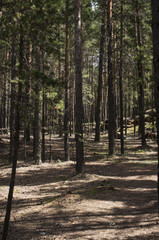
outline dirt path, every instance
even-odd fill
[[[75,163],[73,161],[65,162],[62,161],[62,150],[63,144],[61,140],[57,138],[54,154],[54,158],[57,162],[47,162],[39,166],[35,165],[29,161],[25,163],[23,161],[19,161],[18,165],[11,220],[9,236],[8,239],[13,240],[23,240],[54,239],[59,240],[70,239],[85,240],[83,239],[102,240],[146,239],[148,240],[159,239],[159,219],[157,216],[157,196],[156,192],[157,184],[156,170],[157,160],[154,142],[149,142],[150,146],[145,152],[138,147],[139,141],[128,137],[126,146],[127,148],[125,157],[117,156],[109,158],[105,155],[105,151],[107,144],[105,140],[101,143],[97,144],[90,140],[86,143],[85,147],[86,165],[85,174],[74,176]],[[2,227],[5,211],[11,167],[5,164],[1,164],[0,185],[0,231],[2,231]],[[60,155],[57,154],[60,150]]]

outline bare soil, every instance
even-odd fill
[[[52,161],[47,161],[40,165],[35,165],[32,159],[32,143],[27,146],[27,157],[24,162],[24,147],[22,142],[20,146],[19,156],[11,217],[8,240],[31,240],[54,239],[59,240],[72,239],[83,240],[87,239],[92,240],[152,240],[159,239],[159,220],[157,210],[157,158],[156,145],[155,141],[148,141],[148,147],[144,150],[140,148],[140,140],[136,137],[131,136],[126,139],[126,149],[124,157],[120,155],[120,151],[119,142],[117,142],[117,151],[115,157],[108,157],[107,153],[108,145],[107,140],[103,135],[101,143],[95,143],[92,138],[86,140],[85,147],[85,161],[86,159],[85,173],[75,176],[75,148],[73,140],[71,143],[71,160],[67,162],[62,161],[64,157],[63,146],[63,139],[55,136],[52,145]],[[7,136],[0,136],[0,235],[2,231],[4,219],[10,179],[11,165],[7,164],[9,145],[9,141]],[[49,144],[46,157],[49,158]]]

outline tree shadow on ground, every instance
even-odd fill
[[[24,240],[33,238],[34,239],[40,239],[37,237],[42,236],[46,238],[39,238],[42,239],[59,239],[92,239],[110,239],[158,239],[159,235],[157,230],[158,224],[156,220],[150,219],[146,219],[142,221],[139,217],[133,218],[131,216],[136,216],[136,212],[129,213],[129,217],[123,215],[117,214],[114,211],[114,215],[101,212],[92,213],[90,212],[80,213],[75,211],[71,212],[64,210],[53,214],[48,214],[42,217],[39,213],[29,215],[25,215],[22,219],[11,222],[11,226],[8,240],[14,239],[11,237],[16,235],[16,239],[20,240],[24,239]],[[130,231],[136,231],[141,228],[144,229],[151,228],[154,227],[154,231],[153,234],[147,234],[144,232],[138,236]],[[122,232],[126,232],[127,235],[122,235],[128,237],[118,238]],[[96,235],[98,231],[102,234]],[[151,236],[153,238],[148,238]],[[118,211],[118,209],[115,210]],[[133,235],[133,237],[130,236]]]
[[[119,157],[115,159],[113,158],[108,161],[101,159],[98,162],[93,156],[86,164],[86,174],[74,177],[74,165],[72,162],[66,165],[62,163],[39,166],[28,170],[24,170],[21,174],[21,166],[17,170],[16,184],[15,188],[22,187],[27,187],[28,191],[28,195],[25,199],[25,195],[20,197],[15,192],[15,197],[13,201],[13,216],[10,226],[11,226],[8,240],[13,240],[16,235],[16,240],[45,239],[54,239],[58,240],[71,239],[109,239],[159,239],[158,232],[157,203],[157,185],[156,181],[153,177],[157,172],[157,167],[153,164],[144,164],[149,158],[138,153],[139,160],[135,158],[132,152],[133,161],[126,157],[123,160]],[[0,179],[2,187],[7,186],[10,179],[8,174],[5,178]],[[29,187],[35,187],[36,192],[38,187],[38,194],[29,197]],[[97,151],[103,151],[104,144],[95,145]],[[3,199],[0,210],[4,211],[7,199]],[[0,224],[2,228],[3,219],[0,219]],[[138,233],[139,228],[143,230]]]
[[[149,228],[157,226],[156,220],[153,217],[157,216],[157,207],[156,182],[151,180],[127,180],[125,176],[121,179],[116,179],[118,173],[110,175],[105,172],[105,174],[109,180],[97,180],[89,182],[85,181],[81,182],[79,181],[84,179],[84,176],[73,178],[73,183],[71,175],[67,175],[69,180],[67,183],[61,182],[66,185],[64,189],[62,185],[56,193],[60,195],[53,197],[54,196],[47,197],[48,199],[41,198],[35,199],[14,199],[13,204],[13,212],[16,209],[21,211],[26,207],[30,206],[35,208],[31,213],[23,214],[14,221],[11,222],[11,229],[8,240],[13,238],[11,237],[17,235],[19,240],[26,239],[33,236],[37,239],[44,234],[49,239],[50,237],[57,236],[55,239],[64,239],[65,235],[70,237],[65,239],[84,239],[88,235],[93,238],[98,231],[107,233],[107,231],[115,237],[120,231],[124,231],[142,228]],[[75,205],[84,200],[96,200],[97,202],[104,201],[106,205],[111,202],[111,207],[104,211],[82,212],[75,208],[74,212],[67,210],[67,205],[74,194],[79,197],[75,201]],[[42,186],[41,191],[43,196],[54,191],[54,186],[48,189]],[[46,183],[44,177],[49,174],[45,171],[40,175],[41,185]],[[47,212],[44,214],[42,209],[38,211],[41,204],[42,208],[47,208]],[[67,173],[63,169],[58,172],[63,176]],[[140,177],[141,172],[143,176],[148,173],[141,169],[139,175]],[[148,235],[145,234],[141,239],[147,239]],[[96,173],[98,173],[100,166],[96,166]],[[89,166],[90,173],[93,174],[93,169]],[[151,169],[148,175],[154,174]],[[117,207],[116,202],[121,206],[121,208]],[[153,235],[153,239],[157,239],[157,237]],[[49,205],[47,202],[52,198]],[[138,236],[135,235],[136,239],[140,239]],[[150,213],[151,219],[147,217]],[[125,174],[129,177],[129,172]],[[102,239],[112,239],[106,237]],[[109,178],[113,175],[113,179]],[[111,174],[111,168],[109,172]],[[64,238],[58,238],[62,236]],[[129,239],[134,239],[130,237]]]

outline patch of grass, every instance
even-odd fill
[[[28,153],[27,151],[27,156],[29,157],[33,157],[33,153],[29,151]]]
[[[106,153],[104,152],[94,152],[94,154],[101,155],[106,155]]]
[[[53,178],[57,181],[63,181],[67,180],[67,177],[65,176],[60,176]]]
[[[94,154],[93,152],[94,156],[98,156],[99,158],[99,160],[106,158],[108,158],[108,154],[105,153],[107,152],[94,152]]]
[[[59,195],[60,194],[53,196],[44,197],[40,199],[41,204],[48,204],[55,201],[60,197],[61,197],[61,194]],[[57,194],[56,192],[55,194]]]
[[[95,188],[91,188],[93,189],[89,189],[87,192],[88,195],[93,195],[97,194],[97,189]]]
[[[140,149],[136,152],[140,153],[144,153],[146,151],[142,149]]]
[[[0,159],[0,164],[3,164],[8,163],[8,159]]]
[[[88,190],[87,189],[87,194],[91,196],[97,195],[102,193],[106,191],[106,190],[111,191],[115,191],[115,188],[112,186],[99,186],[92,188]]]
[[[16,189],[14,189],[14,193],[18,193],[20,192]]]
[[[147,160],[145,161],[136,161],[136,164],[141,165],[148,165],[157,164],[157,160]]]
[[[50,203],[58,199],[56,198],[58,197],[52,197],[54,198],[50,198],[44,201],[43,203],[46,204]]]

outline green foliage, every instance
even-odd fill
[[[4,75],[12,83],[16,85],[20,82],[23,83],[23,95],[25,95],[26,89],[30,89],[28,95],[32,101],[28,108],[24,108],[25,116],[27,111],[31,113],[31,118],[33,118],[34,101],[36,97],[35,90],[36,83],[38,82],[40,87],[40,100],[42,100],[43,88],[46,94],[48,115],[55,111],[59,114],[64,115],[64,103],[65,69],[65,26],[66,22],[65,7],[65,1],[61,0],[42,0],[18,1],[6,0],[3,4],[1,21],[0,42],[0,72],[2,77],[1,84],[3,86]],[[150,1],[143,1],[139,0],[139,16],[141,24],[142,43],[141,47],[137,46],[135,27],[135,1],[124,1],[123,23],[124,27],[123,44],[123,71],[122,75],[123,79],[124,94],[129,96],[130,105],[137,106],[138,92],[137,84],[142,80],[137,78],[137,65],[138,59],[142,56],[143,69],[144,73],[144,83],[145,97],[147,106],[153,104],[152,95],[153,84],[152,69],[152,44],[151,21],[151,10]],[[83,72],[83,95],[84,111],[88,116],[92,110],[94,115],[97,87],[101,23],[102,1],[92,0],[82,1],[82,46],[83,64],[82,68]],[[113,59],[112,59],[115,82],[115,88],[118,89],[118,80],[120,48],[120,1],[113,1]],[[69,97],[70,104],[72,100],[72,90],[74,74],[74,1],[70,0],[68,9],[69,21]],[[104,102],[107,102],[106,95],[108,82],[107,79],[107,49],[108,39],[106,40],[105,50],[103,76],[103,82]],[[19,74],[20,62],[20,37],[23,33],[23,69]],[[10,76],[12,71],[12,58],[13,44],[16,58],[15,73],[15,79]],[[36,52],[36,48],[39,49],[39,66],[37,66]],[[1,88],[1,99],[3,99],[3,91]],[[90,121],[90,115],[87,120]]]
[[[58,111],[63,111],[64,109],[64,102],[65,101],[61,100],[56,104]]]

